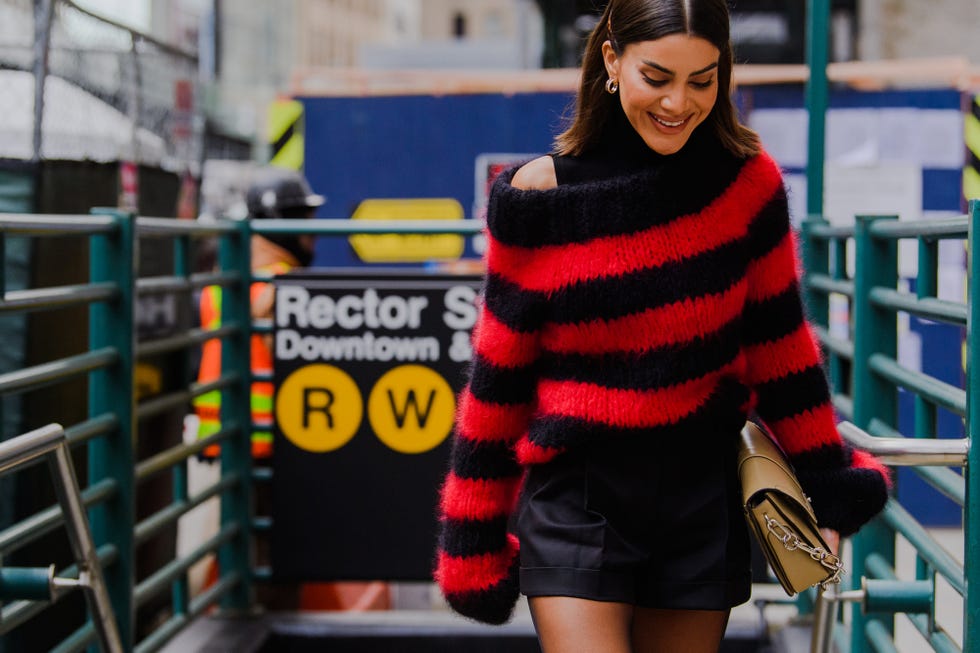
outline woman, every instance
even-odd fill
[[[882,508],[887,497],[888,472],[877,460],[844,446],[837,431],[815,340],[803,318],[784,188],[778,166],[761,149],[755,133],[738,123],[730,94],[732,61],[726,0],[611,0],[586,46],[574,122],[557,140],[557,152],[500,175],[491,194],[488,216],[489,243],[483,312],[474,334],[474,362],[460,402],[451,465],[443,490],[436,578],[453,609],[478,620],[499,624],[508,619],[519,590],[527,595],[543,652],[716,651],[732,607],[750,598],[749,538],[739,504],[735,462],[736,436],[750,412],[762,419],[792,460],[823,528],[850,535]],[[517,535],[508,533],[508,521],[517,513]]]

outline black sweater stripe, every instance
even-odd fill
[[[826,378],[821,367],[811,366],[801,371],[758,385],[756,389],[759,397],[757,411],[769,422],[800,414],[829,402]]]
[[[735,157],[723,149],[711,135],[706,132],[695,135],[670,164],[633,174],[581,184],[564,185],[545,192],[518,190],[509,185],[517,167],[498,175],[491,193],[488,209],[488,228],[495,238],[507,244],[525,247],[579,243],[598,237],[631,233],[637,231],[637,217],[645,227],[666,223],[680,216],[701,212],[736,180],[746,161]],[[703,169],[705,159],[711,160],[711,173],[706,175]],[[597,212],[595,207],[606,207],[607,211]]]
[[[496,553],[506,548],[507,542],[507,517],[502,517],[484,521],[444,519],[439,536],[439,546],[441,550],[454,557],[460,557],[492,553]]]
[[[501,322],[514,331],[526,333],[539,330],[545,318],[544,306],[541,295],[526,291],[491,271],[487,274],[484,295],[486,308]]]
[[[593,355],[544,353],[539,362],[540,375],[544,378],[592,383],[608,388],[650,390],[662,388],[699,378],[728,364],[738,356],[740,348],[740,322],[733,321],[715,333],[678,345],[660,348],[639,354],[632,352]]]
[[[483,401],[506,405],[529,403],[534,400],[537,376],[534,364],[515,368],[504,368],[496,366],[477,354],[474,358],[470,374],[469,389],[474,396]]]
[[[692,434],[727,433],[736,434],[744,423],[746,415],[742,408],[749,398],[749,392],[745,387],[733,380],[719,384],[717,390],[700,409],[674,423],[651,427],[635,428],[621,427],[564,416],[549,416],[536,419],[529,430],[529,440],[538,446],[555,449],[573,449],[596,442],[607,442],[613,439],[634,436],[650,437],[666,444],[676,439],[690,441]]]
[[[748,231],[751,248],[750,254],[753,259],[761,258],[778,246],[790,234],[790,225],[787,215],[787,202],[784,188],[780,186],[773,198],[767,203],[749,225]]]
[[[485,442],[480,442],[461,437],[455,437],[451,455],[451,467],[456,475],[465,479],[500,479],[520,476],[522,469],[516,461],[512,447],[506,443],[497,441]]]
[[[772,342],[791,334],[800,327],[804,320],[804,314],[796,282],[781,293],[757,303],[753,302],[746,303],[743,314],[744,331],[743,342],[748,346]]]
[[[577,283],[550,294],[553,321],[560,324],[578,323],[596,319],[609,320],[688,299],[722,292],[736,285],[744,275],[747,250],[741,239],[681,261],[635,272],[627,275]],[[542,301],[544,293],[524,291],[523,303],[530,305]]]

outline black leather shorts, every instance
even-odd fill
[[[565,453],[547,464],[532,466],[526,479],[517,523],[521,560],[520,577],[521,591],[528,596],[566,596],[627,603],[643,607],[670,609],[726,610],[748,600],[751,592],[751,568],[749,537],[739,501],[735,453],[736,434],[707,437],[693,433],[684,443],[663,444],[641,436],[608,442]]]

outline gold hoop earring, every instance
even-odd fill
[[[606,80],[605,89],[609,94],[614,94],[618,91],[619,85],[617,80],[611,77]]]

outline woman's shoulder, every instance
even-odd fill
[[[549,190],[557,187],[557,178],[553,159],[549,154],[532,160],[521,166],[514,174],[511,180],[511,185],[518,190]]]

